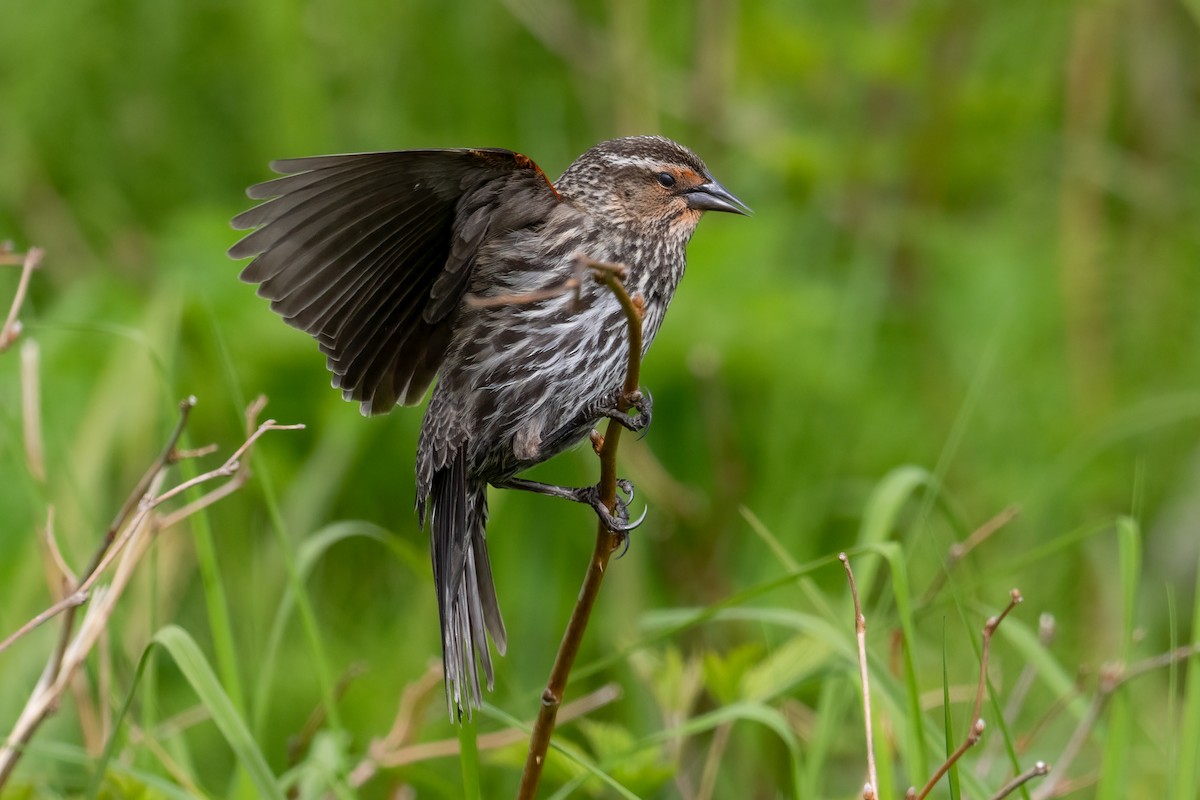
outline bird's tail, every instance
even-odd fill
[[[489,633],[498,653],[504,655],[506,648],[506,632],[497,601],[486,543],[487,501],[486,482],[467,480],[465,463],[465,447],[461,447],[450,463],[434,474],[431,487],[431,546],[434,578],[439,607],[447,701],[452,720],[457,708],[471,714],[471,706],[478,707],[483,702],[478,670],[483,672],[489,692],[494,686],[494,674],[486,637]]]

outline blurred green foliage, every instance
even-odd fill
[[[1186,640],[1200,521],[1200,34],[1196,3],[1017,0],[1003,4],[938,0],[699,2],[505,0],[500,3],[84,0],[2,1],[0,39],[0,236],[48,251],[23,314],[25,336],[39,344],[47,479],[33,475],[23,451],[18,354],[0,355],[0,635],[13,630],[49,602],[35,531],[53,503],[58,539],[72,564],[81,565],[173,423],[178,398],[198,396],[189,442],[236,446],[247,401],[265,392],[270,416],[309,427],[263,440],[251,484],[206,514],[219,570],[205,587],[187,526],[164,535],[114,622],[110,654],[89,671],[119,705],[150,636],[171,621],[211,648],[213,579],[228,597],[241,692],[262,723],[253,732],[274,771],[288,767],[287,744],[321,700],[320,673],[366,664],[339,706],[347,737],[317,738],[336,765],[388,730],[399,695],[438,653],[436,613],[423,536],[412,513],[416,409],[365,420],[331,388],[315,343],[279,322],[225,257],[246,185],[266,178],[269,159],[331,152],[437,146],[506,146],[529,154],[553,175],[600,138],[660,132],[691,145],[756,216],[704,220],[690,250],[691,267],[642,375],[657,404],[650,436],[624,444],[623,464],[652,510],[626,558],[614,563],[582,656],[585,665],[640,640],[644,615],[657,609],[710,606],[787,571],[738,510],[750,508],[796,564],[853,546],[874,485],[897,466],[922,465],[943,485],[948,518],[929,499],[906,502],[887,533],[901,539],[916,596],[939,571],[950,543],[1012,503],[1023,513],[952,572],[948,588],[915,621],[928,646],[917,651],[920,690],[940,695],[942,637],[951,643],[951,672],[968,681],[979,625],[1020,585],[1026,627],[1044,610],[1060,622],[1055,654],[1067,673],[1123,655],[1126,638],[1112,521],[1128,513],[1146,536],[1137,605],[1143,655]],[[819,743],[830,760],[803,775],[822,796],[849,796],[861,783],[862,755],[849,687],[856,672],[817,643],[753,618],[697,626],[643,657],[676,660],[672,689],[662,672],[625,658],[579,681],[573,695],[615,679],[626,697],[568,736],[600,761],[699,708],[734,707],[763,651],[792,653],[756,702],[781,701],[805,748]],[[592,546],[589,511],[544,499],[493,493],[491,535],[495,574],[511,640],[492,701],[514,717],[530,717]],[[318,657],[294,620],[273,663],[271,697],[255,696],[292,549],[341,520],[363,520],[390,530],[391,544],[350,536],[314,557],[307,586],[324,652]],[[717,797],[788,794],[787,747],[752,729],[734,737],[716,780]],[[1162,675],[1146,688],[1130,774],[1160,795],[1172,773],[1176,704]],[[608,773],[653,796],[674,796],[701,783],[705,748],[670,741],[612,767]],[[250,795],[215,727],[199,723],[162,746],[206,792]],[[18,778],[49,792],[79,792],[90,773],[51,749],[82,740],[68,707],[41,730]],[[52,625],[0,655],[0,730],[16,717],[53,643]],[[196,702],[177,670],[160,662],[133,703],[138,724],[156,724]],[[412,782],[436,797],[458,793],[459,767],[445,758],[385,772],[366,791]],[[564,484],[594,482],[597,466],[586,447],[536,471]],[[484,778],[511,794],[515,759],[484,757]],[[844,597],[842,572],[834,562],[811,574],[818,592]],[[159,757],[132,743],[124,761],[173,781]],[[1023,659],[997,646],[998,683],[1010,688]],[[454,738],[434,699],[421,739]],[[844,709],[845,721],[795,721],[812,706]],[[12,297],[17,270],[0,266],[0,301]],[[133,792],[144,784],[124,772],[105,791]],[[887,671],[888,624],[870,632]],[[786,607],[813,600],[781,589],[768,601]],[[891,614],[890,592],[876,589],[871,606]]]

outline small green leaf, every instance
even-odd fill
[[[743,699],[743,681],[749,671],[763,660],[763,645],[757,642],[752,642],[738,646],[726,653],[712,652],[704,653],[703,668],[705,686],[709,693],[721,704],[727,704]]]

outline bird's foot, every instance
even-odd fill
[[[618,392],[615,401],[612,406],[601,410],[602,416],[609,418],[631,431],[645,434],[649,427],[652,417],[653,401],[650,393],[640,390],[630,393]],[[630,415],[627,410],[637,410],[637,416]]]
[[[613,533],[626,534],[640,526],[645,519],[648,509],[644,510],[636,520],[630,521],[629,506],[635,495],[634,485],[628,479],[617,479],[618,492],[614,510],[610,511],[601,498],[598,486],[581,487],[573,490],[574,500],[591,506],[604,526]]]
[[[574,487],[565,487],[518,478],[510,478],[502,481],[492,482],[498,488],[516,489],[578,502],[588,505],[594,509],[602,524],[614,533],[625,534],[639,527],[646,517],[645,509],[638,519],[631,522],[629,518],[629,504],[634,500],[635,490],[633,483],[626,479],[617,479],[616,486],[618,490],[614,510],[610,511],[601,498],[598,486]]]

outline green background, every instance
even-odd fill
[[[608,576],[580,664],[619,655],[572,686],[568,699],[615,680],[624,697],[565,734],[639,797],[697,796],[716,734],[646,739],[707,712],[728,712],[714,796],[791,797],[793,765],[816,796],[851,797],[864,780],[851,619],[840,611],[839,642],[768,619],[764,609],[820,615],[820,597],[846,611],[844,577],[835,560],[813,571],[814,595],[790,583],[737,606],[748,613],[647,641],[669,610],[710,607],[789,572],[788,562],[754,532],[746,508],[799,564],[859,545],[896,469],[918,467],[942,493],[915,492],[884,519],[882,534],[902,545],[902,585],[874,553],[854,556],[870,572],[868,640],[881,675],[926,704],[925,722],[940,732],[943,677],[973,696],[979,628],[1017,586],[1027,600],[1004,625],[1030,632],[1042,612],[1055,615],[1059,631],[1012,731],[1014,738],[1048,718],[1021,761],[1057,759],[1079,715],[1047,675],[1079,679],[1086,698],[1101,663],[1150,655],[1190,640],[1200,518],[1200,12],[1194,2],[831,0],[655,2],[200,2],[0,2],[0,237],[47,250],[21,318],[39,349],[46,480],[33,475],[23,451],[18,352],[0,354],[0,635],[9,633],[51,601],[36,532],[53,504],[58,541],[78,570],[174,423],[179,398],[197,396],[187,441],[237,446],[245,403],[263,392],[271,418],[308,427],[262,440],[251,483],[192,523],[164,533],[113,617],[107,649],[85,671],[101,707],[117,707],[133,691],[130,721],[155,726],[196,707],[195,694],[167,657],[133,690],[133,667],[156,629],[176,622],[201,644],[276,774],[295,763],[350,795],[346,776],[439,650],[426,541],[412,514],[417,409],[366,420],[332,388],[314,342],[273,316],[223,253],[239,236],[227,226],[272,158],[405,147],[502,146],[530,155],[552,176],[604,137],[659,132],[692,146],[755,216],[708,215],[691,244],[688,272],[642,374],[656,404],[650,436],[622,442],[622,472],[635,480],[651,514]],[[591,512],[551,500],[493,491],[489,540],[510,642],[489,701],[512,717],[531,718],[593,543]],[[1088,792],[1189,797],[1186,747],[1197,740],[1182,670],[1160,670],[1131,687],[1129,701],[1096,729],[1072,771]],[[41,729],[9,790],[77,795],[91,776],[73,702]],[[157,734],[171,761],[205,794],[253,796],[216,727],[202,719]],[[386,529],[383,543],[356,535],[324,551],[305,582],[314,628],[292,620],[278,650],[267,645],[292,560],[319,530],[349,519]],[[53,624],[0,655],[0,731],[15,719],[54,644]],[[375,798],[408,783],[432,797],[462,794],[459,762],[445,757],[379,773],[360,791]],[[1014,503],[1022,514],[951,571],[947,588],[921,603],[952,542]],[[898,786],[924,782],[911,749],[912,709],[882,703]],[[332,721],[289,763],[288,746],[339,674],[361,663]],[[484,796],[512,795],[522,752],[481,755]],[[1002,705],[1030,654],[1003,637],[994,649],[992,680]],[[596,459],[583,447],[534,472],[568,485],[595,481]],[[116,752],[119,762],[182,783],[126,724]],[[904,681],[895,650],[905,591],[911,595],[915,678]],[[414,734],[419,741],[454,738],[436,688]],[[778,715],[800,744],[797,763],[779,736],[741,715],[747,701]],[[139,779],[110,773],[106,790],[158,796]],[[6,308],[19,271],[0,266],[0,300]],[[970,707],[952,692],[951,718],[960,738]],[[1006,778],[1002,762],[979,770],[992,791]],[[1115,741],[1128,743],[1122,769],[1102,757]],[[553,761],[546,782],[560,787],[573,768]],[[594,780],[579,791],[616,797]],[[481,730],[504,727],[485,712]]]

